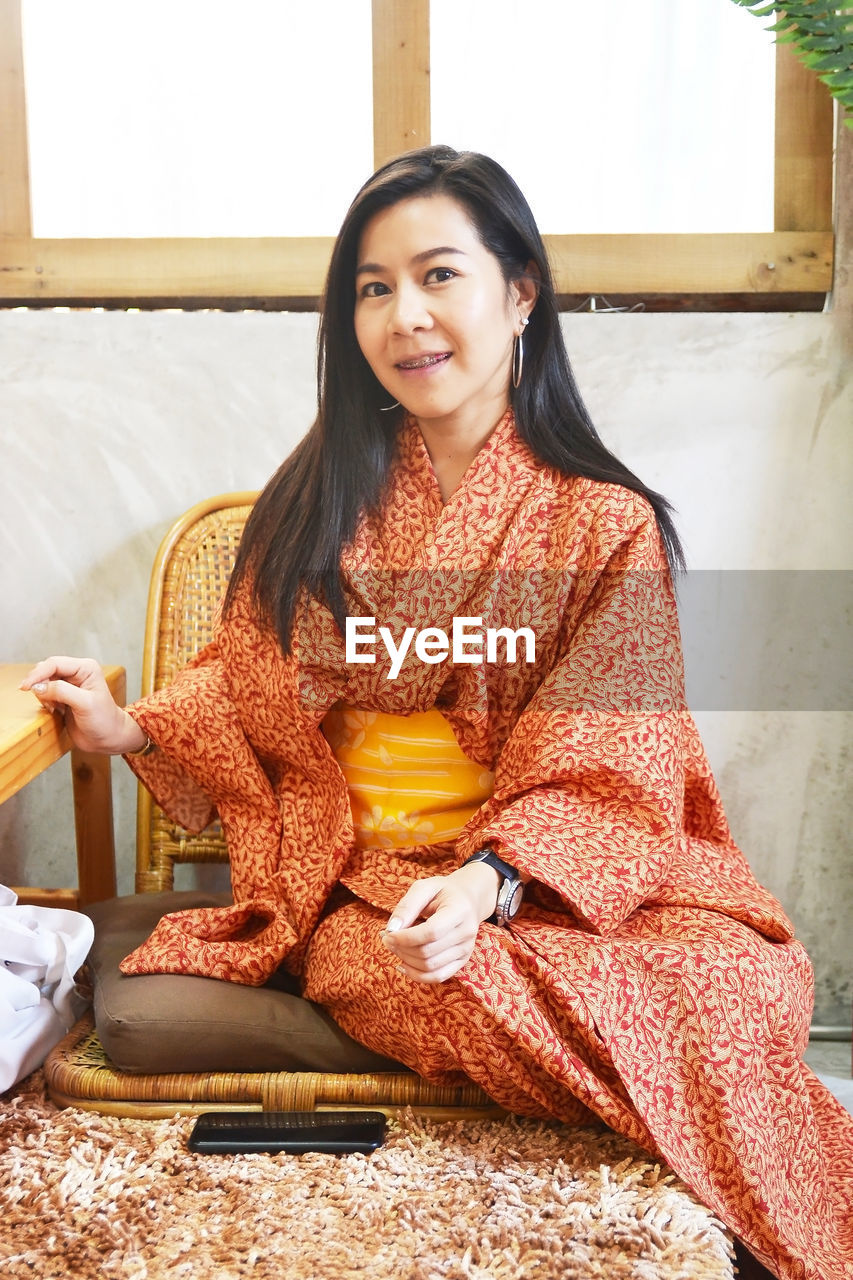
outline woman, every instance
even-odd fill
[[[114,707],[94,663],[58,657],[39,664],[25,682],[50,707],[64,706],[74,740],[87,749],[123,753],[174,819],[200,830],[216,808],[228,837],[235,906],[168,916],[122,966],[124,973],[188,972],[259,985],[283,962],[349,1034],[439,1083],[468,1075],[511,1111],[572,1121],[597,1117],[663,1157],[778,1276],[836,1280],[852,1275],[853,1122],[801,1063],[811,1012],[811,968],[780,905],[756,883],[730,834],[684,695],[671,570],[682,558],[667,506],[603,447],[579,399],[565,355],[546,255],[526,202],[508,175],[488,158],[437,147],[407,154],[379,170],[356,197],[332,253],[321,329],[318,419],[253,508],[214,643],[167,689],[126,710]],[[423,774],[442,773],[431,802],[406,798],[407,751]]]

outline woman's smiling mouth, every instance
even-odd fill
[[[421,356],[402,361],[397,362],[395,367],[403,371],[415,371],[427,368],[433,367],[446,361],[450,358],[450,352],[441,352],[439,353],[428,353]]]

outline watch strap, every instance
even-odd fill
[[[503,877],[499,888],[495,912],[488,918],[488,922],[504,926],[514,917],[517,912],[523,891],[523,883],[517,869],[503,860],[489,847],[484,847],[467,858],[462,865],[467,865],[474,862],[485,862],[492,867]]]

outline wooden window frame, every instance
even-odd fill
[[[785,44],[777,47],[774,230],[767,233],[547,235],[558,291],[568,301],[586,297],[670,299],[669,309],[690,308],[692,296],[728,309],[820,308],[832,285],[834,242],[832,226],[833,102],[826,89]],[[332,244],[331,237],[87,239],[34,238],[32,234],[20,0],[0,0],[0,305],[204,305],[315,306],[322,290]],[[375,164],[430,140],[429,0],[372,0],[374,137]]]

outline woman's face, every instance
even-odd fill
[[[483,246],[465,208],[446,194],[408,198],[375,215],[365,226],[360,242],[356,270],[355,334],[368,364],[393,401],[399,401],[423,426],[455,432],[479,432],[498,421],[508,405],[513,340],[536,297],[523,280],[506,285],[497,259]]]

